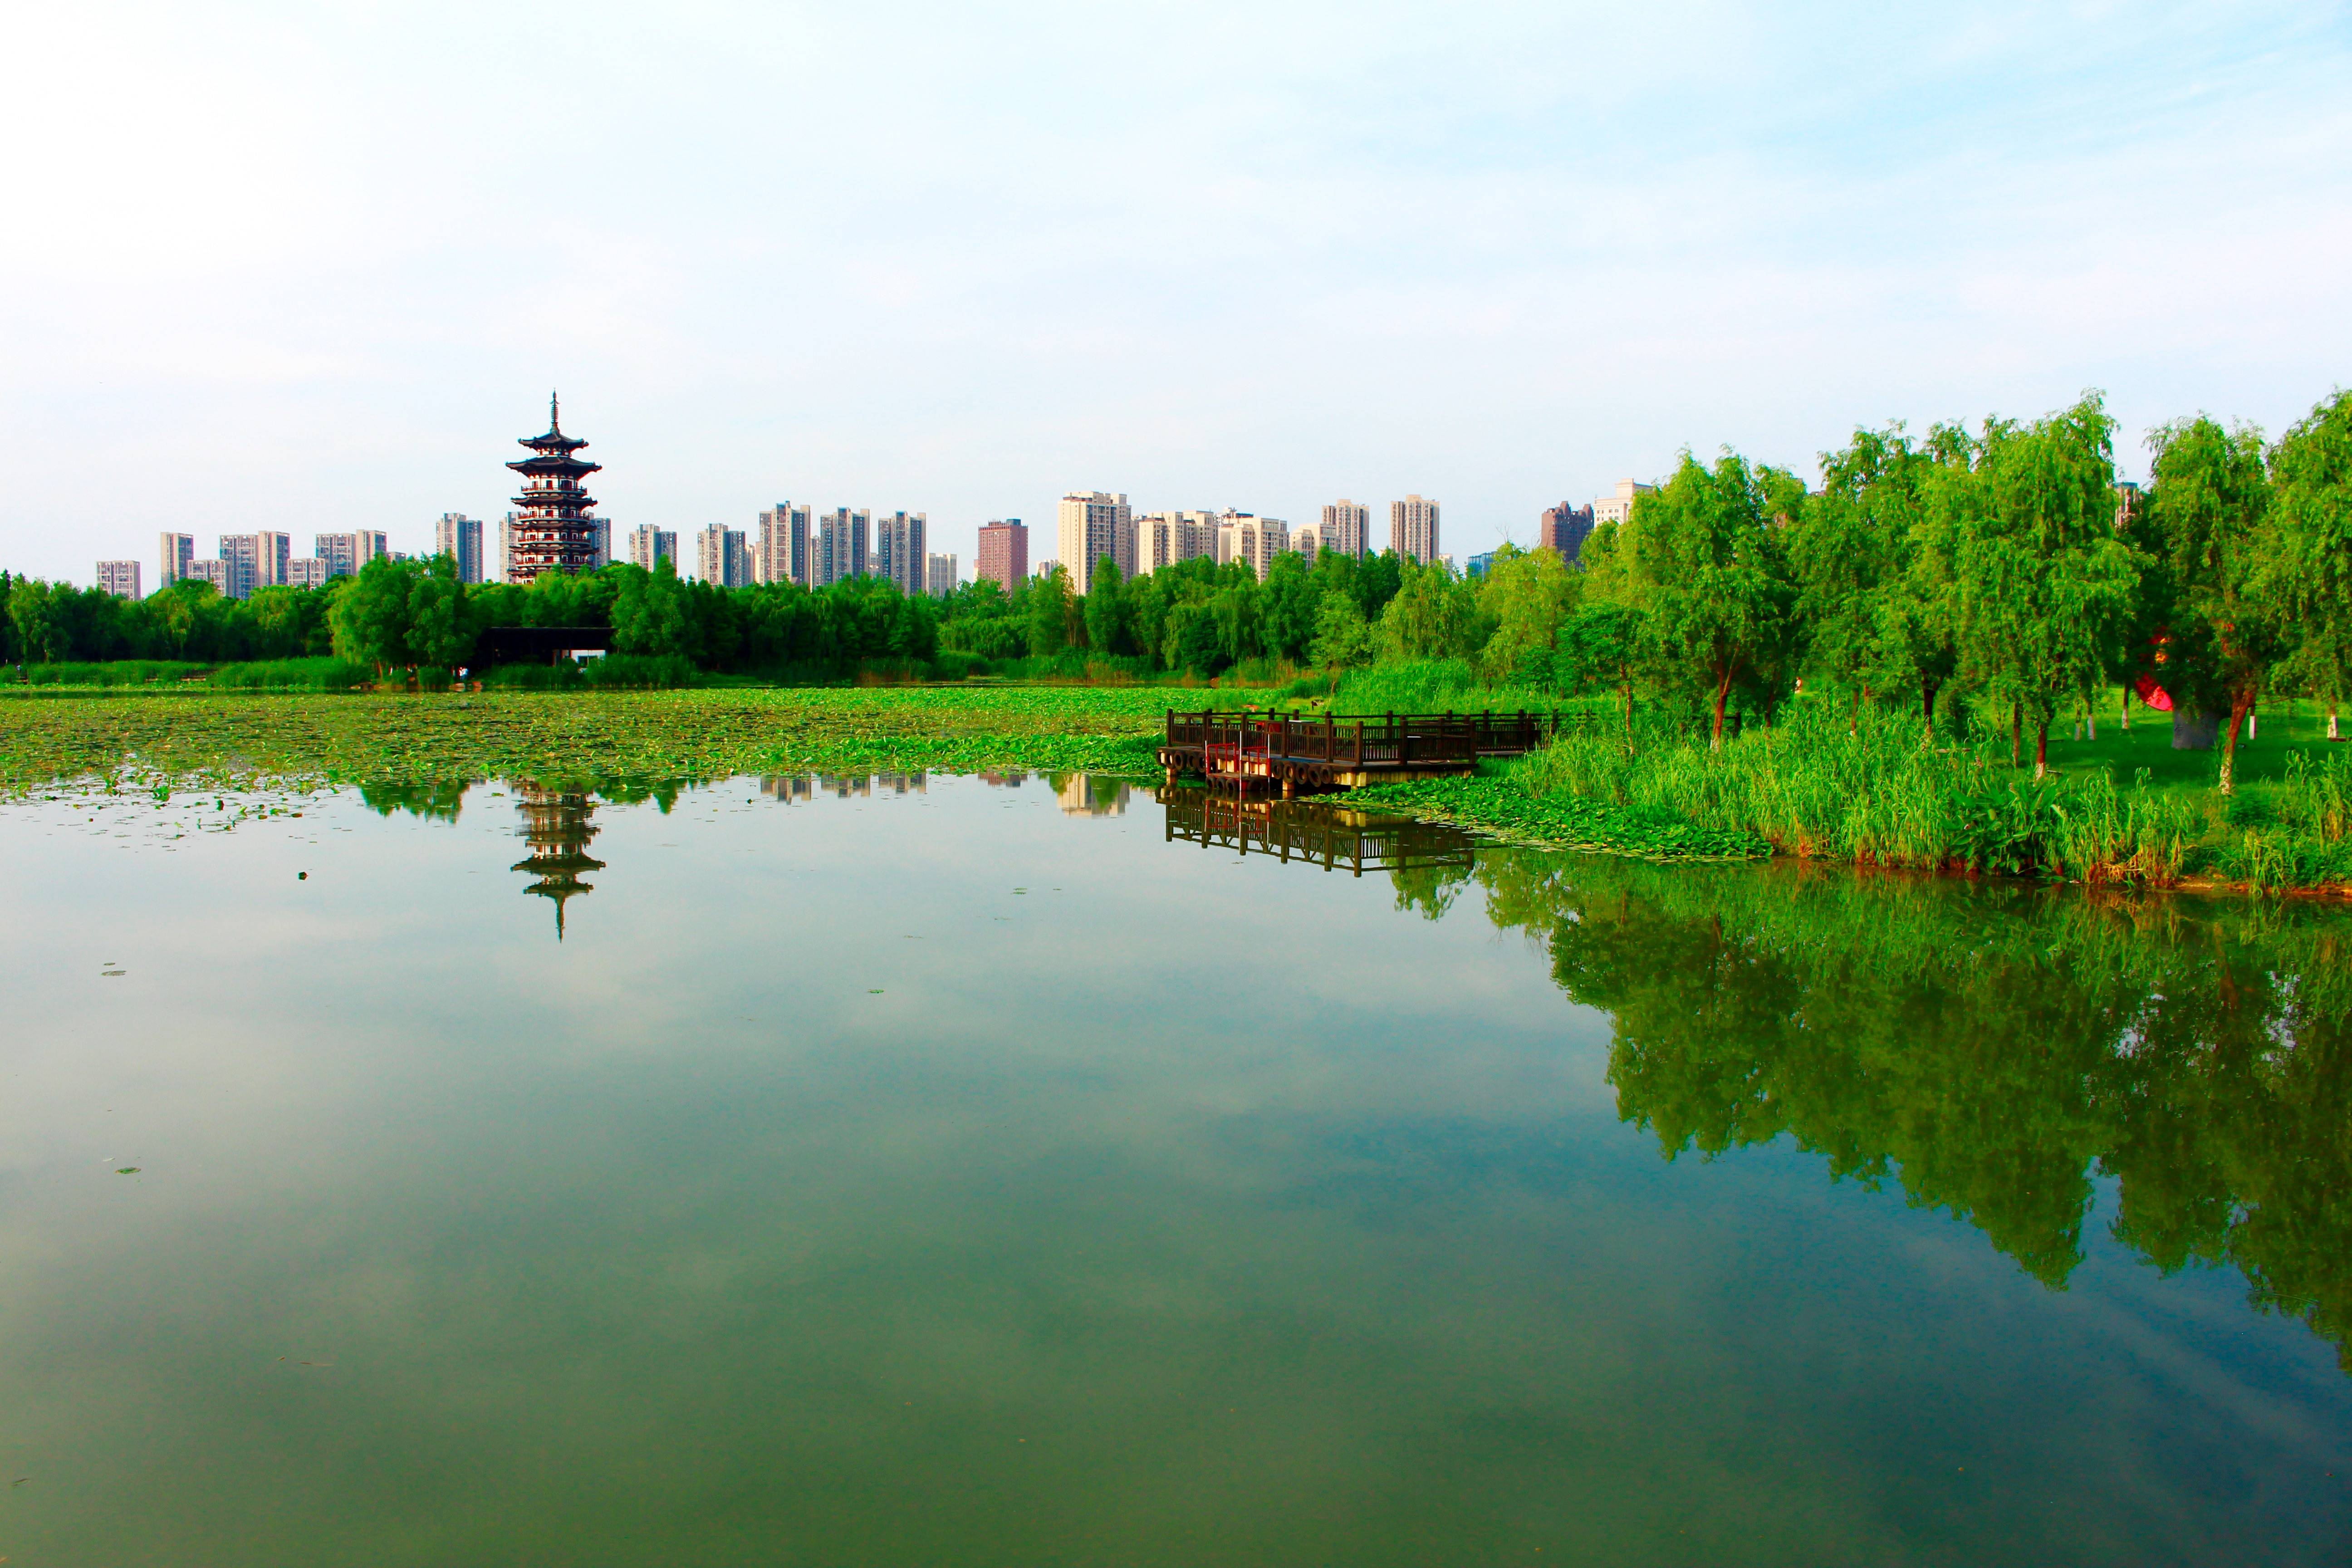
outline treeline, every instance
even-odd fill
[[[788,584],[726,590],[625,564],[519,587],[462,585],[448,563],[379,562],[320,591],[265,589],[242,604],[222,604],[205,584],[179,584],[137,604],[65,585],[7,579],[0,659],[268,658],[331,653],[382,668],[465,666],[488,626],[606,626],[618,651],[743,672],[885,663],[952,675],[994,661],[1087,653],[1142,672],[1213,676],[1256,659],[1339,671],[1395,659],[1465,658],[1482,679],[1570,696],[1611,693],[1631,715],[1636,696],[1704,724],[1717,745],[1732,710],[1769,721],[1802,682],[1834,690],[1854,705],[1909,706],[1926,726],[1990,718],[2018,748],[2030,728],[2039,771],[2050,729],[2117,683],[2152,679],[2189,713],[2225,716],[2223,789],[2245,718],[2266,691],[2340,700],[2352,676],[2352,394],[2336,393],[2277,440],[2201,416],[2152,432],[2152,483],[2141,493],[2116,485],[2113,423],[2097,394],[2039,420],[1864,430],[1822,458],[1822,486],[1727,451],[1710,465],[1690,457],[1621,524],[1596,529],[1573,571],[1549,552],[1502,549],[1480,581],[1400,558],[1276,555],[1262,582],[1246,563],[1193,560],[1125,582],[1108,562],[1082,597],[1059,566],[1007,592],[982,581],[934,601],[866,577],[812,592]]]

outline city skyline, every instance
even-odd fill
[[[2352,364],[2352,279],[2336,262],[2352,235],[2352,26],[2341,9],[2256,1],[2233,7],[1982,7],[1903,15],[1831,5],[1484,6],[1468,15],[1318,6],[1185,13],[927,12],[922,25],[724,4],[674,16],[587,5],[555,38],[512,8],[162,14],[126,29],[106,5],[32,12],[11,38],[21,81],[0,112],[30,155],[11,171],[12,244],[0,249],[0,562],[76,581],[163,525],[194,534],[383,530],[414,552],[441,512],[497,521],[509,476],[483,469],[485,436],[510,441],[522,399],[556,384],[613,469],[595,490],[620,527],[747,529],[778,489],[926,510],[936,549],[971,556],[978,522],[1042,510],[1072,484],[1120,489],[1152,509],[1229,504],[1304,523],[1334,497],[1444,496],[1450,552],[1530,541],[1542,509],[1725,447],[1807,473],[1857,425],[2034,416],[2105,387],[2126,477],[2143,477],[2148,428],[2202,409],[2279,432]],[[518,83],[510,61],[551,47],[561,68]],[[857,110],[885,94],[904,106],[882,125]],[[517,180],[557,147],[561,178]],[[775,82],[794,82],[796,113],[774,113]],[[169,493],[168,523],[132,522]]]

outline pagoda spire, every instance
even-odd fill
[[[556,392],[551,389],[551,433],[560,434],[560,400]]]

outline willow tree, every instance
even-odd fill
[[[2036,725],[2034,778],[2046,775],[2048,730],[2063,702],[2085,693],[2104,676],[2116,635],[2131,615],[2140,574],[2134,554],[2117,533],[2112,442],[2114,425],[2095,392],[2073,406],[2027,425],[1989,419],[1970,468],[1947,465],[1932,502],[1952,539],[1962,670],[2011,704],[2013,756],[2024,718]]]
[[[1685,451],[1675,475],[1657,490],[1640,497],[1614,544],[1627,603],[1641,612],[1651,660],[1664,682],[1700,690],[1712,708],[1711,749],[1721,747],[1726,703],[1736,683],[1784,670],[1799,643],[1798,591],[1788,559],[1791,510],[1801,512],[1802,486],[1783,471],[1754,467],[1728,450],[1710,470]]]
[[[2292,656],[2294,668],[2329,705],[2328,738],[2338,738],[2338,706],[2352,691],[2352,392],[2338,391],[2285,433],[2273,452],[2274,546],[2268,564],[2276,598],[2300,629],[2300,645]]]
[[[1916,450],[1899,423],[1879,431],[1857,430],[1844,450],[1821,454],[1824,480],[1822,492],[1802,508],[1801,520],[1790,535],[1790,557],[1799,588],[1797,614],[1808,635],[1808,668],[1849,689],[1856,713],[1876,686],[1883,690],[1891,679],[1910,685],[1920,659],[1912,652],[1925,624],[1906,593],[1916,542],[1921,468],[1932,459]],[[1924,704],[1932,722],[1931,688]]]
[[[2276,591],[2281,580],[2272,563],[2277,543],[2260,432],[2247,426],[2226,431],[2208,416],[2159,426],[2149,437],[2154,458],[2147,511],[2151,528],[2151,588],[2165,601],[2168,683],[2177,701],[2185,697],[2203,710],[2228,712],[2218,788],[2224,795],[2233,794],[2235,749],[2247,718],[2273,669],[2290,649]]]

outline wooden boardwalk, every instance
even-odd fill
[[[1517,755],[1543,744],[1557,728],[1557,715],[1526,711],[1301,718],[1251,710],[1181,712],[1170,710],[1160,760],[1170,782],[1190,773],[1239,792],[1278,791],[1285,798],[1382,783],[1472,772],[1480,758]]]

